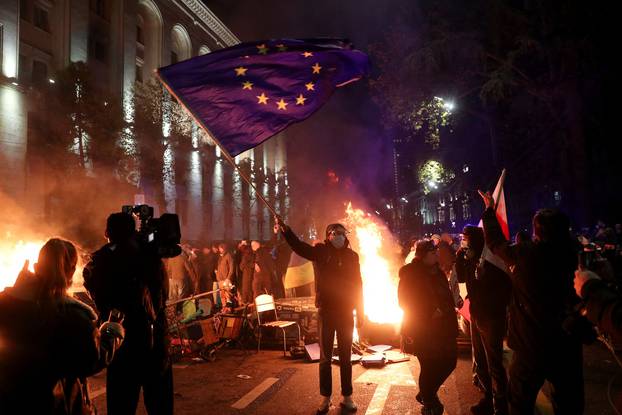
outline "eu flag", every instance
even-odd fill
[[[369,69],[368,55],[352,48],[348,42],[341,40],[288,40],[287,39],[244,43],[158,69],[159,77],[167,87],[210,131],[231,156],[235,156],[258,145],[293,123],[304,120],[321,107],[329,98],[335,89],[366,75]]]

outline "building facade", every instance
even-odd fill
[[[0,9],[0,192],[41,216],[44,204],[29,184],[28,153],[29,108],[33,105],[32,91],[42,84],[55,82],[55,73],[73,62],[84,62],[97,81],[123,102],[126,119],[132,119],[131,101],[134,82],[147,82],[157,68],[239,43],[238,39],[210,10],[203,2],[195,0],[3,0]],[[164,161],[168,169],[177,173],[165,178],[164,189],[166,204],[159,209],[180,214],[184,237],[189,240],[268,239],[271,233],[269,212],[256,199],[251,189],[222,157],[218,149],[213,145],[187,151],[183,154],[165,154]],[[256,187],[286,216],[289,205],[284,138],[279,136],[235,159],[247,167]],[[136,195],[144,194],[146,190],[137,187]],[[172,169],[170,163],[182,163]],[[166,125],[162,132],[166,139]]]

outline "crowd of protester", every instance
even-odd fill
[[[240,305],[252,304],[255,298],[261,294],[269,294],[278,299],[285,297],[284,279],[292,252],[289,246],[276,232],[274,238],[267,242],[255,240],[246,240],[208,243],[197,246],[186,243],[181,246],[183,252],[179,256],[164,260],[170,284],[169,301],[174,301],[212,291],[215,307],[222,307],[233,300]]]
[[[405,313],[402,331],[407,347],[417,356],[421,366],[420,391],[416,398],[423,404],[422,413],[428,415],[443,414],[443,406],[436,393],[455,367],[456,310],[466,307],[458,296],[451,296],[457,282],[466,284],[468,311],[462,315],[469,315],[473,365],[473,382],[483,393],[482,400],[471,408],[472,414],[533,414],[537,395],[545,380],[551,385],[551,403],[556,414],[582,414],[584,410],[583,345],[593,343],[599,332],[618,342],[622,339],[622,225],[607,227],[600,221],[594,230],[571,231],[569,218],[557,210],[543,209],[534,214],[532,232],[519,231],[511,242],[505,238],[494,211],[494,202],[488,193],[481,193],[486,206],[483,216],[483,228],[467,225],[458,239],[445,234],[419,239],[412,243],[400,275],[399,296],[400,304]],[[508,370],[504,367],[504,341],[513,353]]]
[[[33,273],[26,263],[14,286],[0,293],[0,413],[92,414],[86,378],[107,367],[107,404],[109,413],[135,413],[141,391],[149,414],[173,414],[173,382],[165,310],[168,303],[197,295],[213,294],[215,308],[251,304],[260,293],[284,298],[284,277],[293,251],[314,263],[321,350],[319,375],[322,400],[318,412],[325,413],[330,409],[332,340],[338,338],[343,409],[356,411],[352,395],[352,370],[349,361],[354,324],[361,329],[364,319],[359,256],[350,248],[346,228],[339,223],[328,226],[324,242],[304,243],[277,216],[274,237],[268,242],[241,240],[237,244],[221,242],[199,246],[181,245],[181,255],[164,259],[140,247],[133,218],[123,213],[111,214],[106,225],[107,243],[96,252],[84,269],[84,285],[94,303],[95,310],[66,294],[79,260],[74,244],[61,239],[50,239],[42,248]],[[533,414],[537,394],[546,379],[552,386],[551,401],[556,414],[582,414],[584,409],[583,344],[595,341],[598,332],[622,339],[622,225],[610,228],[599,222],[594,231],[571,232],[569,219],[557,210],[543,209],[534,214],[532,232],[519,231],[511,242],[504,236],[494,210],[494,202],[488,193],[481,193],[485,204],[483,227],[465,226],[461,235],[437,234],[414,242],[399,273],[398,298],[404,313],[402,332],[404,348],[416,356],[421,367],[417,399],[424,415],[442,415],[444,408],[437,391],[457,366],[458,310],[468,308],[473,361],[473,383],[483,392],[482,400],[472,407],[472,414]],[[504,366],[505,343],[513,353],[508,370]],[[458,284],[465,283],[467,296],[462,298]]]

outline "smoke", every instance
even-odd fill
[[[105,242],[104,233],[106,217],[111,213],[120,211],[122,205],[133,203],[133,187],[113,177],[80,175],[76,173],[69,175],[63,174],[55,175],[49,172],[45,175],[32,174],[28,176],[28,183],[25,193],[18,198],[0,192],[0,203],[3,207],[3,212],[0,218],[0,238],[6,238],[10,235],[12,239],[25,240],[46,240],[51,237],[61,237],[75,242],[91,251]]]

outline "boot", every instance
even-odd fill
[[[331,403],[330,396],[326,397],[323,396],[320,404],[316,413],[318,415],[322,415],[328,413],[329,409],[330,409]]]
[[[357,405],[353,402],[351,396],[344,396],[340,406],[344,409],[351,412],[356,412],[358,408],[357,409]]]
[[[443,415],[444,409],[443,405],[439,402],[440,403],[428,404],[424,404],[424,405],[421,410],[421,414],[424,415]]]

